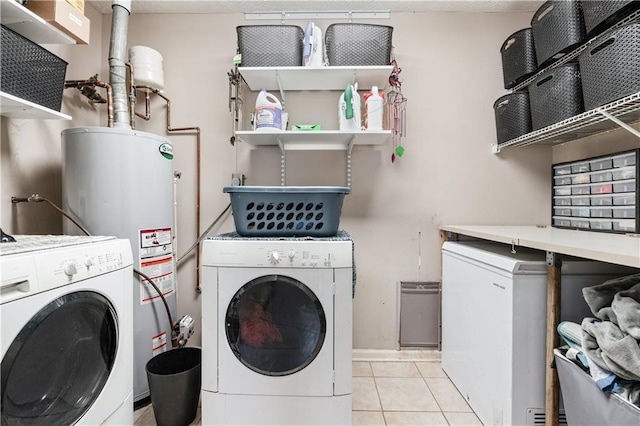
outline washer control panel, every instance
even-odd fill
[[[250,240],[241,241],[225,240],[205,240],[203,250],[203,265],[210,266],[239,266],[258,267],[263,266],[289,268],[329,268],[352,267],[352,241],[308,241],[266,240],[262,241]]]

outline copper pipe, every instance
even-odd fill
[[[107,92],[108,125],[108,127],[113,127],[114,121],[113,94],[112,88],[110,84],[105,82],[99,81],[92,78],[88,80],[66,80],[64,86],[66,88],[74,87],[79,89],[82,87],[90,87],[95,86],[99,87],[106,88]]]
[[[201,187],[201,161],[200,157],[201,145],[201,131],[199,127],[171,127],[171,104],[169,98],[159,90],[147,85],[136,85],[135,89],[146,89],[146,114],[144,117],[137,113],[135,114],[147,120],[150,118],[150,91],[164,99],[167,105],[166,122],[168,133],[190,131],[196,133],[196,156],[197,157],[196,170],[196,239],[200,239],[200,209]],[[196,252],[196,292],[201,293],[200,280],[200,244],[197,245]]]
[[[128,62],[125,63],[128,73],[128,85],[127,90],[129,93],[129,105],[130,125],[132,129],[135,129],[135,112],[136,96],[134,79],[133,70],[133,65]]]

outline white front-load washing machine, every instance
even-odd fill
[[[244,424],[303,425],[307,424],[342,425],[351,423],[352,389],[352,328],[353,242],[346,232],[340,230],[336,237],[307,239],[301,238],[243,238],[234,233],[214,237],[203,242],[202,320],[202,423],[214,425]]]
[[[0,295],[1,391],[0,408],[2,425],[26,424],[33,425],[98,425],[103,424],[124,425],[133,423],[133,333],[133,279],[131,247],[128,240],[110,237],[56,236],[15,236],[16,241],[0,243],[1,290]]]

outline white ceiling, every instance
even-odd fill
[[[286,12],[347,11],[380,11],[403,12],[535,12],[545,0],[347,0],[244,0],[132,0],[132,13],[231,13],[254,12]],[[102,13],[110,13],[112,2],[108,0],[85,0]]]

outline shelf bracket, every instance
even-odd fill
[[[639,138],[640,138],[640,131],[637,130],[610,114],[606,111],[600,107],[594,109],[607,118],[634,135]]]
[[[492,154],[499,154],[500,152],[500,148],[499,144],[491,144],[491,150]]]
[[[346,186],[351,189],[352,175],[352,149],[354,144],[355,138],[355,134],[351,136],[347,145],[346,156]]]
[[[280,150],[280,182],[281,186],[285,186],[286,180],[286,152],[285,147],[282,141],[278,135],[274,136]]]
[[[281,104],[283,111],[285,108],[285,93],[282,86],[280,72],[276,69],[275,74],[276,78],[280,95],[280,98]]]

